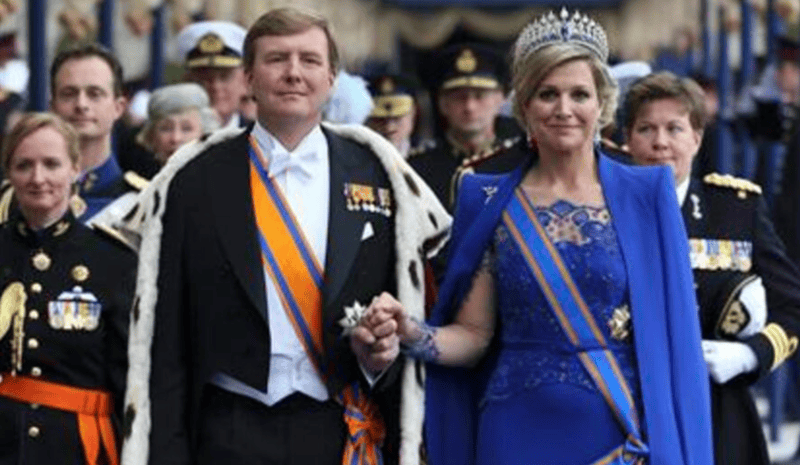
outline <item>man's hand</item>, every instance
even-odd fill
[[[399,354],[399,338],[397,334],[398,325],[394,315],[404,314],[401,304],[389,294],[385,292],[378,297],[374,298],[363,316],[360,325],[353,330],[350,341],[352,349],[363,368],[374,374],[378,374],[391,365]]]

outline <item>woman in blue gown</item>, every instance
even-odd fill
[[[534,142],[529,163],[506,176],[466,176],[461,185],[452,234],[448,270],[430,323],[410,319],[392,299],[383,295],[368,308],[364,325],[375,328],[390,318],[397,319],[397,331],[406,354],[429,362],[426,383],[426,443],[430,464],[519,464],[562,465],[607,464],[710,465],[712,461],[707,372],[701,356],[699,324],[683,228],[669,169],[624,166],[595,151],[594,139],[600,128],[610,122],[616,105],[616,87],[606,68],[607,47],[602,29],[588,18],[564,13],[542,17],[523,30],[513,50],[514,112]]]

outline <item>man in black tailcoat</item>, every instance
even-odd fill
[[[330,92],[339,58],[325,18],[290,8],[267,11],[249,30],[244,47],[244,70],[258,107],[258,119],[252,127],[219,131],[197,145],[197,150],[177,153],[140,207],[145,216],[141,253],[148,265],[141,269],[131,333],[132,361],[127,401],[130,430],[123,452],[123,463],[144,465],[148,463],[329,464],[342,464],[343,454],[382,444],[386,463],[398,460],[396,385],[402,367],[392,326],[379,331],[377,340],[362,328],[355,328],[360,310],[385,293],[393,294],[409,310],[421,316],[423,305],[422,255],[437,248],[446,235],[449,218],[434,196],[387,141],[365,128],[320,124],[321,109]],[[312,270],[314,287],[297,287],[305,270]],[[275,242],[275,231],[286,229],[285,242]],[[269,211],[283,212],[272,221],[262,221]],[[284,259],[295,248],[303,260]],[[351,387],[359,398],[341,397]],[[382,439],[381,416],[385,420],[386,440]],[[275,209],[264,207],[271,194]],[[345,410],[358,412],[345,421]],[[308,303],[320,299],[317,308]]]

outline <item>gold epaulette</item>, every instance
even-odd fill
[[[498,154],[499,153],[510,148],[519,141],[519,137],[515,137],[513,138],[508,138],[497,142],[487,149],[483,151],[464,158],[461,163],[461,167],[470,167],[475,165]]]
[[[762,194],[762,188],[758,185],[746,179],[738,178],[728,174],[723,175],[718,173],[710,173],[703,178],[703,181],[707,184],[733,189],[738,191],[738,196],[743,199],[747,197],[748,192],[760,195]]]
[[[501,151],[502,147],[498,146],[493,146],[483,151],[476,153],[470,156],[463,158],[461,164],[461,168],[470,167],[495,155]]]
[[[142,191],[149,185],[149,181],[145,178],[133,171],[128,171],[124,173],[124,178],[127,183],[137,191]]]
[[[6,180],[0,186],[0,224],[5,223],[8,219],[10,212],[13,196],[14,190],[10,183]]]
[[[92,229],[103,236],[121,244],[130,249],[138,253],[138,247],[134,240],[128,238],[120,231],[115,228],[106,225],[94,223],[91,223]]]
[[[760,333],[766,337],[774,351],[773,363],[770,370],[773,370],[794,354],[798,347],[798,339],[795,335],[790,338],[782,327],[775,323],[769,323]]]

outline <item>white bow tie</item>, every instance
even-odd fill
[[[270,177],[275,177],[285,172],[294,171],[297,173],[301,173],[307,177],[311,177],[311,166],[317,162],[317,155],[316,151],[305,151],[291,155],[287,152],[283,152],[272,153],[270,164],[268,170]]]

